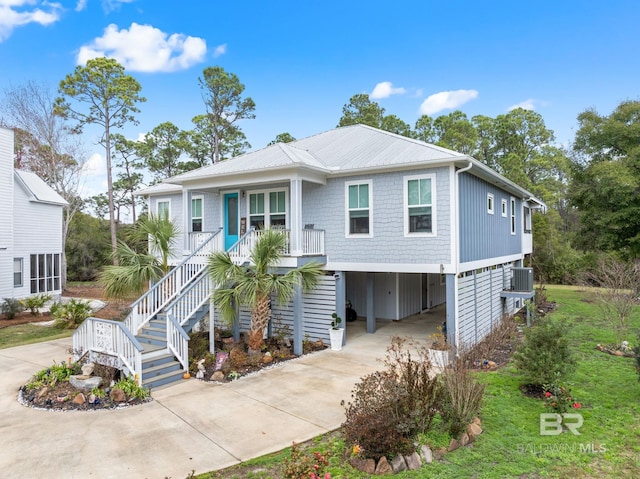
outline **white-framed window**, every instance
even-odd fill
[[[510,200],[511,223],[511,234],[514,235],[516,234],[516,202],[515,198],[511,197]]]
[[[365,236],[371,237],[373,235],[372,220],[372,180],[361,180],[345,182],[345,229],[347,237],[356,236],[360,237]]]
[[[435,193],[436,189],[436,179],[435,174],[427,174],[423,175],[409,176],[404,177],[404,232],[405,236],[435,236],[437,232],[436,215],[436,197]]]
[[[501,201],[501,216],[506,218],[508,216],[507,209],[507,200],[503,198]]]
[[[23,258],[14,258],[13,263],[13,283],[14,287],[23,287]]]
[[[60,266],[61,254],[34,254],[30,255],[30,291],[32,294],[39,293],[44,293],[52,291],[57,291],[61,289],[60,278],[61,264]]]
[[[287,190],[267,190],[261,191],[249,192],[248,210],[249,222],[249,226],[257,230],[261,230],[267,228],[286,228],[287,222]]]
[[[493,215],[494,213],[494,195],[490,193],[488,193],[487,196],[487,213]]]
[[[164,217],[171,218],[171,213],[170,208],[171,204],[170,199],[158,199],[156,202],[156,213],[160,218]]]
[[[192,196],[191,203],[191,232],[203,232],[203,196]]]
[[[524,233],[530,234],[532,231],[532,227],[531,210],[530,208],[525,206],[523,209],[524,229]]]

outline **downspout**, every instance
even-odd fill
[[[455,266],[454,278],[453,282],[457,291],[454,291],[455,303],[455,321],[454,346],[456,350],[459,343],[459,332],[458,309],[457,275],[460,273],[460,235],[459,231],[460,221],[459,174],[468,171],[472,168],[473,164],[470,159],[467,166],[458,170],[455,172],[454,193],[455,203],[454,207],[455,213],[455,222],[457,239],[455,238],[456,249],[455,250],[455,258],[453,258]]]

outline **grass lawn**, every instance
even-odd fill
[[[584,422],[577,435],[567,432],[557,436],[540,436],[539,415],[546,412],[541,400],[524,397],[519,390],[521,380],[518,372],[511,364],[495,372],[478,373],[486,384],[484,407],[481,415],[484,432],[473,445],[445,455],[444,460],[425,466],[421,470],[403,473],[393,476],[401,479],[434,477],[445,478],[508,478],[569,477],[594,478],[640,478],[640,383],[633,367],[633,359],[608,355],[594,349],[597,343],[614,343],[614,337],[588,292],[575,287],[547,286],[548,297],[558,305],[552,316],[568,325],[571,346],[578,360],[578,368],[564,383],[583,406],[578,412],[583,415]],[[199,475],[202,479],[226,478],[282,478],[280,465],[289,452],[285,450],[226,470]],[[364,478],[370,476],[358,472],[342,460],[346,446],[338,433],[316,438],[314,450],[330,452],[330,472],[332,478]],[[640,330],[640,307],[636,307],[632,316],[630,342],[637,343],[635,332]],[[449,440],[432,433],[426,439],[438,448]]]
[[[29,344],[71,336],[74,330],[63,330],[54,328],[49,326],[45,326],[34,324],[22,324],[0,328],[0,349]]]

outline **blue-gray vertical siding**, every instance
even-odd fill
[[[522,236],[521,200],[516,197],[516,235],[511,235],[511,215],[510,202],[512,195],[468,173],[461,173],[459,180],[459,223],[460,259],[461,263],[500,257],[521,253]],[[494,194],[494,214],[489,214],[487,207],[487,194]],[[507,216],[503,217],[501,213],[501,202],[504,198],[507,202]]]
[[[414,170],[403,172],[390,172],[328,179],[326,185],[322,185],[305,182],[303,186],[303,224],[314,224],[315,229],[325,229],[325,251],[331,262],[364,263],[414,263],[447,264],[451,262],[450,223],[450,169],[438,168]],[[437,235],[432,237],[404,237],[404,176],[436,173],[436,211],[434,211],[437,227]],[[345,238],[345,181],[372,180],[372,196],[373,236],[366,238]]]

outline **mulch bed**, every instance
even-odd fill
[[[0,316],[0,329],[12,326],[32,323],[43,322],[51,321],[53,319],[48,312],[36,316],[32,315],[30,311],[24,311],[26,312],[19,313],[12,319],[7,319],[3,316]]]

